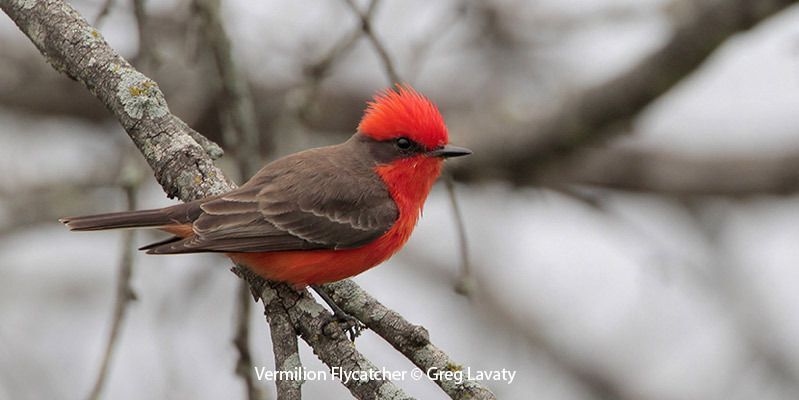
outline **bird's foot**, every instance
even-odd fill
[[[366,325],[365,325],[360,321],[356,318],[350,315],[343,312],[343,310],[340,315],[334,310],[334,315],[335,321],[339,324],[340,328],[343,324],[342,330],[353,343],[357,337],[360,336],[363,330],[367,329]]]
[[[343,331],[352,342],[361,334],[363,330],[367,329],[367,326],[360,321],[358,319],[342,310],[332,299],[325,290],[318,286],[315,285],[311,286],[328,305],[332,309],[335,322],[340,326],[343,326]]]

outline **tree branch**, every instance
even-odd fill
[[[252,272],[243,268],[238,268],[234,272],[248,281],[262,300],[268,312],[275,307],[284,307],[293,326],[306,343],[310,345],[322,362],[331,367],[335,366],[339,371],[365,379],[350,379],[342,382],[357,399],[378,399],[399,400],[411,398],[390,381],[382,378],[382,371],[356,350],[353,343],[349,340],[333,315],[315,301],[306,289],[297,291],[285,284],[263,280]],[[295,366],[288,355],[287,362],[282,368],[291,368]]]
[[[136,70],[116,52],[109,47],[99,32],[93,28],[71,7],[58,0],[26,1],[0,0],[0,6],[31,40],[54,68],[82,84],[112,112],[142,153],[154,172],[157,180],[170,198],[177,197],[185,201],[199,199],[212,194],[226,192],[233,187],[206,152],[193,138],[200,136],[171,113],[157,84]],[[213,153],[221,155],[221,149]]]
[[[302,366],[298,348],[297,338],[297,334],[288,311],[284,305],[277,301],[264,301],[265,309],[265,315],[269,324],[275,362],[275,371],[298,371]],[[301,381],[279,379],[275,382],[277,390],[277,396],[278,400],[299,400],[301,397],[301,386],[305,382]],[[262,297],[263,292],[257,294]]]
[[[424,327],[412,324],[395,311],[388,309],[350,280],[346,280],[323,285],[324,288],[341,308],[348,313],[355,316],[409,359],[418,367],[424,371],[432,369],[440,371],[454,371],[463,368],[448,357],[449,356],[430,342],[429,334]],[[474,381],[468,380],[460,382],[454,379],[441,378],[435,381],[452,399],[495,399],[494,395],[487,389]]]

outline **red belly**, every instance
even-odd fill
[[[266,279],[291,283],[296,288],[337,281],[356,275],[379,264],[389,258],[401,248],[409,238],[415,224],[415,220],[405,220],[401,219],[384,235],[371,243],[361,247],[352,249],[269,252],[251,253],[230,253],[226,254],[236,263],[242,264]]]

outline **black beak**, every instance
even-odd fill
[[[463,156],[472,154],[472,151],[466,148],[449,145],[444,146],[431,151],[427,152],[427,155],[433,157],[439,157],[446,158]]]

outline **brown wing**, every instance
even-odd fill
[[[244,186],[220,197],[201,204],[202,213],[193,223],[194,236],[151,248],[149,252],[159,254],[202,252],[249,252],[353,248],[369,243],[388,231],[398,217],[397,206],[367,160],[335,155],[341,148],[334,146],[296,154],[274,162],[263,169]]]

